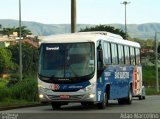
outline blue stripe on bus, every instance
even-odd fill
[[[88,81],[80,83],[68,84],[57,84],[59,85],[59,89],[57,90],[62,91],[67,91],[65,90],[70,91],[77,90],[77,91],[84,88],[89,85],[92,84]]]

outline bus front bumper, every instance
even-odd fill
[[[71,92],[57,92],[51,91],[53,90],[39,88],[39,98],[41,102],[95,102],[96,100],[96,96],[95,91],[91,90],[91,91],[84,92],[86,91],[83,92],[81,91]]]

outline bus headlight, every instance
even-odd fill
[[[43,94],[39,94],[39,98],[44,98],[44,95]]]
[[[95,94],[91,94],[90,93],[89,98],[94,98],[95,96]]]

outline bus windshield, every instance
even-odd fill
[[[94,47],[94,43],[52,43],[45,43],[41,45],[40,50],[39,69],[39,75],[50,78],[54,79],[55,78],[69,78],[82,77],[90,75],[93,75],[95,68],[95,64]]]

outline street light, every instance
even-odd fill
[[[156,32],[155,35],[155,63],[156,77],[156,87],[158,94],[159,92],[159,85],[158,72],[158,50],[157,52],[158,48],[158,45],[157,40],[158,42],[157,37],[157,35],[160,34],[160,32]]]
[[[22,50],[21,37],[21,0],[19,0],[19,73],[20,77],[19,75],[20,80],[22,80]]]
[[[71,33],[77,32],[76,31],[76,0],[71,0]]]
[[[130,2],[125,1],[122,3],[120,3],[125,5],[125,39],[127,39],[127,24],[126,11],[126,5],[132,3]]]

